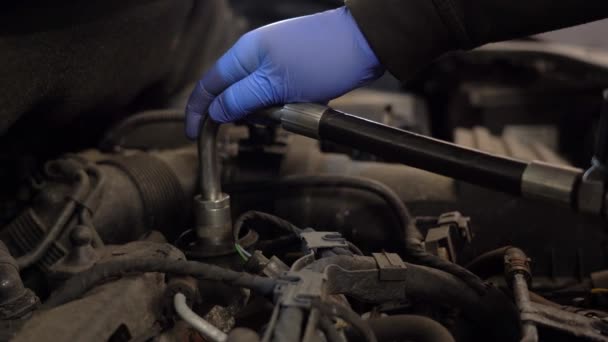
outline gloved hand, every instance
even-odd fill
[[[211,68],[197,84],[189,99],[186,110],[186,133],[191,139],[197,136],[201,117],[208,112],[213,120],[224,123],[238,120],[261,108],[288,103],[305,102],[325,103],[354,89],[364,85],[380,77],[384,70],[347,8],[343,7],[337,9],[275,23],[247,33]]]

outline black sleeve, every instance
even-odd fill
[[[487,43],[516,38],[593,21],[608,17],[608,0],[346,0],[345,2],[380,60],[393,74],[403,80],[409,78],[422,68],[443,54],[453,50],[471,49]]]

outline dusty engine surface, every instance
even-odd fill
[[[443,59],[405,86],[388,79],[373,88],[360,89],[327,105],[299,104],[269,109],[250,122],[220,126],[206,119],[198,142],[183,138],[183,106],[137,112],[107,130],[95,146],[46,159],[18,156],[0,167],[0,340],[29,341],[331,341],[608,341],[608,196],[606,190],[608,152],[608,91],[608,59],[602,52],[579,51],[541,42],[509,42]],[[320,9],[335,2],[319,0]]]

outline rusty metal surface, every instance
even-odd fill
[[[67,341],[107,341],[120,329],[125,330],[120,326],[125,326],[130,336],[135,337],[143,334],[154,326],[159,317],[157,301],[164,291],[164,276],[160,274],[145,274],[140,276],[129,277],[103,285],[93,290],[90,294],[83,298],[53,309],[37,313],[31,320],[26,323],[19,334],[15,337],[14,341],[34,341],[51,340],[56,342]]]
[[[158,273],[148,273],[139,275],[127,276],[94,288],[82,298],[54,308],[37,312],[22,328],[13,341],[43,341],[51,340],[55,342],[70,341],[107,341],[113,336],[129,336],[133,338],[146,334],[162,320],[162,301],[165,288],[165,275]],[[119,258],[142,257],[163,257],[171,259],[183,258],[183,254],[171,245],[146,241],[138,241],[124,245],[103,247],[101,262]]]

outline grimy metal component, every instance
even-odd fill
[[[218,156],[217,151],[217,136],[219,129],[219,124],[215,122],[207,115],[202,119],[198,143],[199,175],[199,189],[202,201],[215,201],[221,198],[221,185]]]
[[[221,183],[217,150],[217,136],[219,129],[219,124],[215,122],[208,116],[202,119],[198,143],[199,171],[199,186],[200,193],[194,199],[195,222],[196,226],[195,229],[199,242],[199,247],[204,248],[208,246],[219,251],[231,250],[230,246],[233,244],[232,237],[232,227],[230,205],[230,197],[221,191]]]
[[[186,296],[181,293],[177,293],[174,298],[174,307],[177,314],[186,322],[200,333],[207,339],[214,342],[223,342],[227,340],[227,335],[223,332],[193,312],[188,305],[186,300]]]
[[[604,333],[608,327],[608,324],[602,320],[592,317],[588,317],[582,314],[570,312],[551,306],[538,303],[532,303],[530,310],[522,311],[521,314],[522,318],[530,322],[534,322],[537,326],[541,326],[550,328],[567,333],[573,337],[590,341],[599,341],[608,342],[608,336]]]
[[[526,318],[522,313],[532,311],[532,304],[529,291],[528,284],[531,280],[530,260],[524,252],[518,248],[509,248],[505,251],[504,260],[505,274],[507,281],[511,283],[516,304],[520,311],[520,315],[522,322],[522,342],[538,342],[538,331],[535,323]]]
[[[526,279],[523,274],[515,274],[513,281],[513,290],[516,303],[519,309],[523,312],[529,312],[532,307],[532,303],[530,299],[529,291]],[[522,319],[522,342],[538,342],[538,332],[535,323]]]
[[[537,161],[533,161],[528,165],[523,174],[522,179],[522,193],[524,197],[549,201],[555,203],[560,203],[568,206],[572,206],[572,194],[579,179],[583,172],[581,169],[555,165]]]
[[[207,243],[214,245],[220,245],[228,242],[232,245],[232,230],[231,221],[230,198],[227,194],[222,193],[220,198],[216,200],[203,200],[203,195],[197,195],[194,200],[194,205],[196,228],[196,233],[199,239]]]

